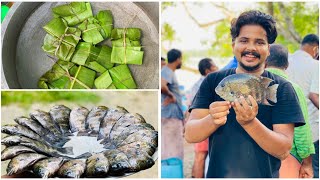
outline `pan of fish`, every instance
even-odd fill
[[[8,175],[14,175],[28,171],[39,177],[45,178],[58,177],[65,178],[102,177],[119,177],[129,175],[138,171],[147,169],[153,166],[157,158],[158,140],[158,132],[139,114],[133,114],[127,111],[124,107],[119,107],[111,108],[103,106],[94,107],[90,110],[84,107],[78,107],[71,109],[63,105],[58,105],[51,108],[49,112],[40,110],[36,110],[30,113],[30,117],[17,117],[15,120],[16,124],[5,125],[1,127],[1,132],[8,135],[1,139],[1,144],[6,147],[1,153],[1,161],[11,160],[6,169]]]

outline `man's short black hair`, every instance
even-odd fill
[[[318,45],[319,47],[319,37],[317,35],[313,34],[310,34],[306,35],[303,39],[301,43],[301,45],[309,44],[310,45]]]
[[[198,65],[199,73],[200,71],[201,75],[205,76],[206,75],[205,71],[206,69],[210,69],[212,65],[212,59],[208,58],[205,58],[201,60],[200,61]]]
[[[161,61],[165,61],[165,58],[161,57]]]
[[[234,41],[239,35],[241,27],[245,25],[259,25],[266,31],[267,35],[268,43],[271,44],[274,42],[277,36],[276,22],[272,16],[256,10],[250,10],[252,11],[247,11],[242,13],[239,17],[232,20],[231,25],[231,31],[232,41]]]
[[[288,61],[288,49],[285,47],[281,45],[276,44],[272,44],[271,46],[270,44],[270,55],[268,56],[266,62],[268,67],[269,66],[278,67],[278,68],[285,69],[287,68],[289,64]]]
[[[171,49],[167,54],[167,57],[168,63],[172,63],[176,61],[177,59],[181,57],[182,54],[180,50],[175,49]]]

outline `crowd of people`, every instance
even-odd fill
[[[220,69],[216,66],[213,60],[209,58],[205,58],[199,61],[199,71],[202,76],[190,90],[190,104],[187,112],[182,111],[182,102],[175,71],[182,67],[182,51],[172,48],[167,54],[167,61],[162,57],[161,62],[161,143],[161,156],[163,160],[172,157],[183,159],[183,138],[190,143],[194,143],[195,158],[192,170],[192,177],[199,178],[248,178],[252,177],[257,178],[319,178],[319,68],[319,37],[314,34],[308,34],[303,39],[299,50],[290,55],[286,47],[279,44],[274,44],[278,34],[273,16],[254,10],[245,12],[231,22],[231,28],[232,46],[234,57],[224,68]],[[241,96],[232,102],[223,99],[214,92],[220,81],[228,75],[245,73],[269,78],[273,80],[269,85],[278,84],[277,93],[277,101],[272,107],[260,104],[251,96],[246,97]],[[207,164],[205,158],[209,159]]]

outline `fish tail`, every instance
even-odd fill
[[[64,148],[58,148],[58,151],[64,154],[73,155],[73,148],[71,147],[66,147]]]
[[[267,99],[275,103],[277,103],[277,89],[279,85],[280,84],[275,84],[273,85],[269,87],[268,86]]]
[[[9,173],[8,171],[7,174],[9,176],[10,176],[14,174],[14,169],[10,169]]]

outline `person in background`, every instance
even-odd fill
[[[232,68],[236,68],[238,64],[236,57],[234,55],[233,59],[230,60],[228,64],[221,69],[222,70],[231,69]]]
[[[161,57],[161,69],[167,64],[165,58]]]
[[[201,142],[209,137],[209,165],[206,178],[274,178],[279,177],[279,170],[282,160],[288,157],[292,146],[294,126],[304,125],[304,119],[298,101],[291,83],[269,72],[265,71],[265,62],[270,53],[268,48],[275,40],[277,36],[276,22],[272,16],[255,10],[242,13],[237,19],[234,19],[231,23],[231,27],[232,45],[233,53],[238,62],[238,67],[222,71],[218,71],[210,74],[204,79],[197,93],[189,110],[191,112],[189,120],[185,126],[185,139],[190,143]],[[273,80],[270,85],[278,84],[277,92],[277,103],[273,106],[258,105],[256,100],[251,96],[246,97],[240,96],[232,102],[223,100],[215,91],[215,87],[224,87],[224,84],[217,86],[226,77],[233,74],[240,74],[242,73],[258,76],[267,77]]]
[[[313,144],[311,131],[308,114],[308,110],[305,96],[302,89],[295,83],[291,82],[299,100],[299,102],[303,115],[306,124],[304,126],[296,127],[294,130],[293,146],[292,146],[290,154],[286,159],[281,161],[280,174],[280,178],[313,178],[312,161],[311,154],[315,154],[315,149]],[[285,71],[289,67],[288,58],[288,50],[283,46],[274,44],[270,46],[270,56],[268,56],[266,63],[266,70],[283,78],[288,80],[288,76]]]
[[[315,60],[316,56],[318,56],[319,50],[319,37],[314,34],[307,34],[303,39],[301,44],[300,49],[290,56],[289,57],[289,66],[287,70],[288,75],[290,80],[296,83],[303,89],[305,97],[307,98],[308,112],[309,116],[309,120],[311,127],[313,137],[313,141],[315,146],[315,153],[312,157],[312,162],[314,173],[314,178],[319,178],[319,61]]]
[[[161,158],[164,159],[175,157],[179,158],[183,161],[183,124],[184,116],[182,110],[182,98],[181,94],[179,90],[179,85],[175,73],[176,70],[181,68],[182,64],[182,54],[180,50],[175,49],[171,49],[167,55],[168,64],[162,68],[161,73],[161,130]]]
[[[195,143],[194,147],[195,149],[195,156],[193,165],[192,170],[192,177],[195,178],[203,178],[204,176],[205,166],[205,162],[208,152],[208,139],[205,140],[199,143]],[[211,73],[219,70],[219,69],[212,60],[213,59],[207,58],[201,59],[198,65],[198,69],[201,75],[200,79],[194,84],[188,93],[187,97],[188,95],[189,102],[192,102],[202,82],[207,75]],[[187,111],[186,116],[186,122],[189,116],[189,113]]]

